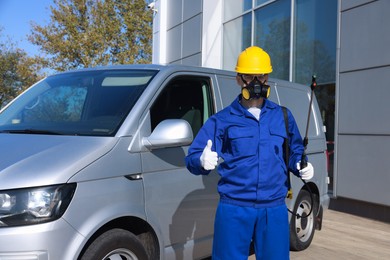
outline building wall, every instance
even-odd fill
[[[222,37],[223,35],[222,0],[217,0],[209,1],[205,0],[207,1],[203,1],[203,16],[202,33],[203,31],[202,40],[202,66],[207,67],[221,69],[222,67],[222,55],[223,43]]]
[[[153,63],[164,64],[183,64],[201,66],[202,64],[202,24],[203,20],[202,11],[202,0],[157,0],[155,4],[156,11],[154,12],[153,27],[153,42],[158,44],[154,44],[153,49]]]
[[[390,206],[390,162],[388,154],[390,143],[390,127],[388,98],[390,94],[390,54],[388,50],[390,45],[390,34],[386,27],[390,22],[389,12],[390,8],[390,1],[386,0],[370,1],[340,0],[338,84],[337,103],[336,114],[337,118],[336,127],[336,141],[334,194],[341,197]]]

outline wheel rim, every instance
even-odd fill
[[[112,251],[105,256],[102,260],[138,260],[138,257],[131,251],[127,249],[123,248],[119,249],[117,249]]]
[[[301,202],[301,203],[297,209],[297,215],[301,216],[303,217],[295,217],[295,224],[297,237],[298,237],[300,241],[305,242],[309,240],[311,235],[313,231],[314,221],[313,214],[311,213],[308,217],[306,216],[310,213],[311,207],[311,206],[309,202],[305,200]]]

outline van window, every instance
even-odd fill
[[[116,132],[146,87],[158,71],[154,70],[91,70],[89,71],[78,71],[59,74],[51,76],[33,86],[2,110],[0,114],[0,131],[12,133],[30,133],[72,135],[107,136],[113,136]]]
[[[151,109],[151,120],[152,130],[162,121],[166,119],[184,119],[191,125],[194,137],[198,132],[201,127],[210,116],[214,113],[213,108],[210,90],[210,79],[205,77],[185,76],[180,76],[170,81],[165,87],[156,100]]]
[[[82,86],[61,86],[49,89],[38,96],[25,106],[25,110],[23,116],[24,123],[42,121],[65,122],[72,122],[79,121],[81,117],[83,107],[87,92],[87,88]]]

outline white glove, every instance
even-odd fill
[[[202,167],[206,170],[213,170],[217,166],[218,160],[218,154],[215,152],[211,151],[212,144],[212,140],[208,140],[207,144],[204,149],[202,155],[200,156],[200,160]]]
[[[314,169],[311,163],[308,162],[306,167],[302,169],[300,169],[300,162],[301,164],[300,160],[297,164],[297,168],[299,171],[300,175],[303,180],[310,180],[314,175]]]

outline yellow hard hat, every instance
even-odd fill
[[[270,57],[264,50],[259,47],[255,46],[251,46],[244,50],[238,57],[236,66],[235,71],[242,74],[268,74],[272,72],[272,67]]]

